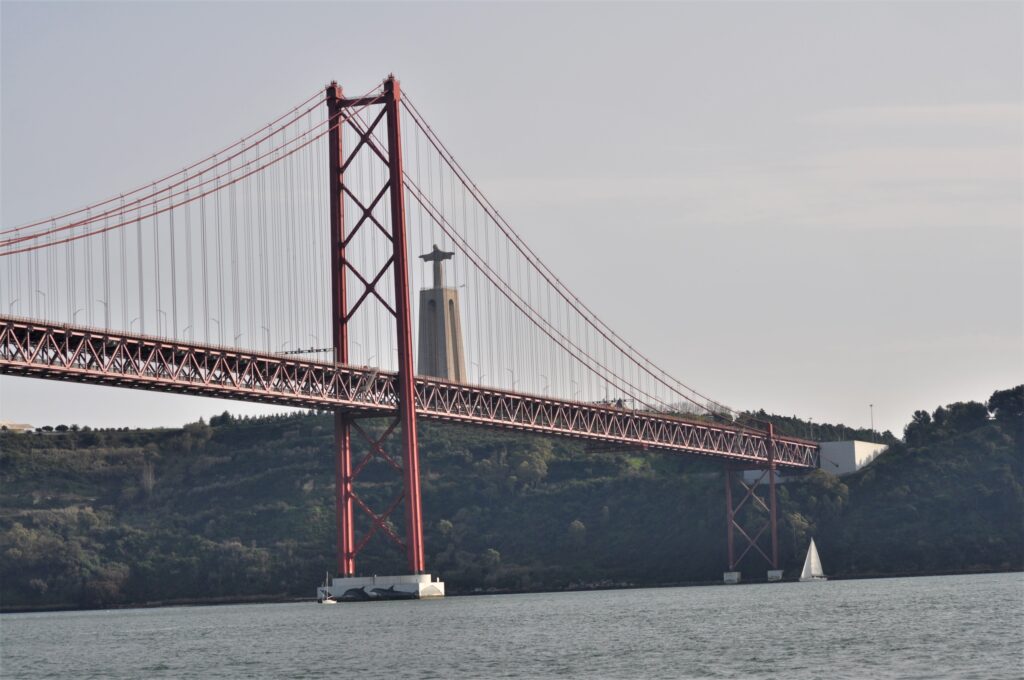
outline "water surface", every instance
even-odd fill
[[[995,680],[1024,678],[1024,574],[999,574],[846,581],[465,597],[437,601],[381,602],[319,606],[311,604],[245,605],[2,615],[0,619],[0,676],[7,678],[455,678],[842,678],[972,678]]]

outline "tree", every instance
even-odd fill
[[[226,409],[223,413],[218,416],[212,416],[209,423],[211,427],[225,426],[229,425],[233,422],[234,418]]]
[[[932,420],[930,415],[927,411],[919,410],[914,412],[911,421],[906,427],[904,433],[904,438],[908,446],[916,447],[926,444],[931,435],[932,429]]]
[[[945,427],[950,434],[970,432],[985,425],[988,421],[988,410],[986,406],[980,403],[971,401],[954,403],[947,406],[945,420]]]
[[[1007,430],[1009,434],[1019,437],[1023,434],[1024,426],[1024,383],[1008,390],[994,391],[988,402],[988,408],[993,414],[997,422]]]
[[[494,571],[499,567],[501,560],[500,552],[492,548],[486,549],[481,557],[481,561],[484,567],[489,571]]]
[[[152,495],[152,492],[155,485],[155,472],[153,463],[150,461],[146,461],[143,466],[140,477],[140,483],[147,497]]]
[[[574,547],[580,547],[584,545],[586,541],[586,528],[583,522],[578,519],[574,519],[568,526],[567,531],[570,542]]]
[[[517,479],[523,482],[524,487],[534,487],[540,484],[548,474],[548,462],[553,454],[550,442],[539,440],[529,447],[514,454],[511,460],[511,467]]]

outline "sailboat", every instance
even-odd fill
[[[822,565],[813,538],[810,542],[802,572],[799,580],[800,582],[817,581],[823,581],[827,580],[823,572]]]
[[[337,600],[330,591],[330,574],[326,572],[324,584],[321,588],[318,588],[318,594],[317,603],[319,604],[330,605],[337,604]]]

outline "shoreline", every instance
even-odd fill
[[[284,595],[255,595],[251,596],[232,596],[113,604],[108,606],[91,607],[62,604],[6,607],[0,603],[0,614],[46,613],[144,609],[167,607],[196,607],[259,604],[314,603],[315,597],[299,597]],[[481,589],[472,591],[448,594],[445,598],[494,595],[551,594],[558,593],[667,588],[725,586],[721,581],[701,581],[654,584],[637,584],[621,583],[606,585],[583,585],[558,589],[522,590]],[[851,574],[829,575],[828,581],[865,580],[946,576],[960,576],[1011,573],[1024,573],[1024,568],[1007,570],[941,571],[882,574]],[[743,580],[738,586],[768,584],[767,579]],[[787,578],[777,583],[797,583],[797,578]]]

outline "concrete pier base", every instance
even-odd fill
[[[783,570],[767,570],[767,578],[768,582],[777,582],[782,581],[783,577]]]
[[[723,573],[723,582],[726,584],[739,584],[741,580],[741,573],[737,571],[728,571]]]
[[[329,586],[318,586],[315,596],[319,602],[330,596],[339,601],[361,601],[440,598],[445,596],[445,583],[439,579],[433,581],[430,574],[408,575],[333,578]]]

